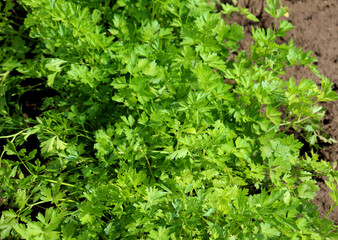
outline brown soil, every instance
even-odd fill
[[[285,18],[297,28],[291,30],[287,36],[279,40],[286,43],[292,37],[297,47],[302,47],[304,51],[312,51],[318,62],[317,62],[320,72],[330,79],[334,83],[333,90],[338,91],[338,73],[337,69],[338,65],[338,2],[337,0],[285,0],[281,2],[289,8],[289,17]],[[260,23],[255,23],[240,16],[234,16],[231,20],[241,24],[245,29],[246,37],[241,44],[242,49],[249,50],[250,41],[250,34],[251,26],[263,27],[265,28],[273,26],[274,22],[273,18],[266,13],[262,11],[262,0],[239,0],[238,3],[243,7],[247,7],[250,11],[260,18]],[[320,104],[328,110],[322,122],[323,130],[334,139],[338,141],[338,109],[338,101],[325,103]],[[332,200],[329,194],[330,190],[325,184],[323,179],[317,178],[318,184],[321,190],[317,193],[317,197],[312,201],[317,205],[319,211],[320,217],[324,217],[329,210]],[[319,83],[320,79],[314,75],[311,71],[300,66],[296,66],[288,70],[285,80],[291,76],[298,81],[303,78],[309,78]],[[332,163],[338,160],[338,144],[321,144],[322,149],[319,152],[319,156],[324,160]],[[338,207],[327,218],[334,221],[335,225],[338,225]],[[222,2],[232,2],[228,0]]]

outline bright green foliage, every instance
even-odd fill
[[[1,203],[10,209],[3,211],[0,220],[1,238],[48,239],[338,239],[334,222],[319,218],[312,200],[318,190],[313,175],[329,176],[328,185],[333,190],[334,208],[338,203],[335,181],[338,177],[329,164],[318,159],[317,154],[300,156],[301,143],[291,135],[287,135],[283,129],[293,128],[301,133],[314,146],[318,139],[333,141],[321,135],[320,123],[325,111],[316,103],[338,99],[331,89],[332,83],[319,73],[314,63],[316,59],[295,46],[292,40],[287,44],[278,45],[275,40],[294,27],[288,22],[276,20],[285,13],[276,0],[268,2],[267,12],[276,19],[275,29],[252,28],[253,41],[249,52],[238,52],[238,42],[244,38],[243,27],[236,24],[228,25],[205,0],[120,0],[116,1],[104,0],[20,0],[18,5],[6,0],[1,16],[6,23],[1,23],[1,38],[4,44],[1,50],[0,117],[2,137],[8,139],[0,160]],[[33,78],[42,80],[44,89],[54,89],[58,94],[44,99],[40,115],[32,119],[22,115],[18,98],[26,91],[37,91],[39,86],[24,87],[20,84]],[[281,79],[287,68],[294,65],[305,65],[322,79],[320,88],[310,79],[301,79],[298,85],[292,77],[287,81]],[[14,29],[14,21],[8,13],[14,7],[27,13],[22,26]],[[245,9],[223,4],[223,13],[240,12],[252,20],[257,20]],[[26,144],[34,135],[41,145],[28,153]],[[234,80],[235,84],[229,85],[228,80]]]

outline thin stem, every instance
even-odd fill
[[[59,184],[71,187],[77,187],[77,186],[70,184],[62,182]],[[46,181],[57,184],[58,182],[54,180],[49,179],[45,179]]]
[[[34,176],[35,176],[37,175],[32,172],[31,171],[22,159],[17,153],[16,157],[17,156],[21,162],[25,167],[30,174]]]
[[[11,72],[9,71],[4,72],[6,73],[0,74],[2,76],[3,76],[1,80],[4,81],[5,81],[5,80],[9,74]]]
[[[234,186],[234,181],[231,174],[230,173],[227,167],[225,167],[226,172],[227,172],[232,183]]]
[[[0,139],[4,139],[13,137],[14,139],[19,135],[24,132],[28,130],[28,128],[27,128],[25,129],[24,129],[14,134],[5,136],[0,136]],[[10,141],[13,142],[13,141],[14,140]]]
[[[330,213],[338,206],[337,202],[336,204],[335,202],[334,206],[332,202],[330,209],[327,214],[326,214],[324,218],[327,218]]]
[[[280,126],[274,126],[270,128],[267,132],[268,132],[277,127],[288,125],[290,125],[286,127],[284,131],[285,131],[291,127],[295,124],[301,123],[303,121],[311,117],[308,117],[310,116],[306,117],[302,119],[294,120],[290,122],[285,122],[278,125]]]
[[[16,137],[22,133],[28,130],[28,128],[27,128],[25,129],[24,129],[14,134],[5,136],[0,136],[0,140],[2,138],[9,138],[13,137],[11,141],[13,143]],[[17,155],[17,156],[26,168],[31,174],[35,176],[28,168],[21,158]],[[4,150],[3,150],[0,156],[0,168],[2,165],[2,159],[5,152]]]
[[[143,152],[141,148],[139,148],[140,151],[144,154],[145,154],[145,158],[146,158],[149,170],[151,175],[153,179],[155,179],[151,168],[150,162],[146,154]]]

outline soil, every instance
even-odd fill
[[[281,2],[289,8],[289,16],[284,18],[294,25],[295,29],[291,30],[286,37],[279,39],[280,43],[289,41],[291,37],[297,47],[301,47],[305,51],[312,51],[317,60],[318,68],[320,72],[330,79],[334,83],[333,88],[337,93],[338,87],[338,19],[337,15],[338,11],[338,0],[284,0],[279,2]],[[241,49],[248,50],[251,42],[250,36],[251,26],[268,28],[273,26],[274,22],[273,18],[262,10],[262,6],[263,0],[237,0],[242,7],[246,7],[260,19],[260,23],[256,23],[239,16],[235,16],[230,20],[236,22],[244,26],[246,36],[241,45]],[[338,101],[320,104],[328,110],[322,122],[323,130],[334,139],[338,141]],[[325,184],[324,179],[316,178],[317,182],[320,188],[315,199],[313,201],[318,208],[320,217],[324,218],[331,206],[332,200],[329,194],[330,190]],[[322,159],[331,163],[338,161],[338,144],[328,144],[320,143],[320,150],[317,152]],[[299,66],[289,68],[285,80],[292,76],[296,81],[305,78],[312,79],[319,85],[320,79],[313,74],[310,70]],[[335,225],[338,225],[338,208],[337,208],[329,214],[328,219],[334,220]],[[228,0],[222,2],[232,2]]]

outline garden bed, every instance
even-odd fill
[[[337,162],[338,144],[331,144],[338,139],[337,121],[338,104],[336,95],[338,80],[336,72],[337,62],[337,3],[333,1],[283,1],[284,6],[271,0],[266,12],[262,12],[262,1],[238,1],[254,15],[241,8],[242,16],[233,13],[238,10],[227,4],[222,15],[204,1],[82,1],[53,1],[33,2],[23,0],[21,7],[14,1],[7,1],[5,8],[1,8],[5,20],[2,55],[3,62],[0,86],[1,108],[1,133],[0,144],[5,147],[1,154],[0,225],[1,237],[32,239],[69,237],[79,239],[244,239],[287,239],[300,237],[306,239],[325,237],[332,240],[337,238],[338,208],[331,212],[326,222],[325,216],[330,210],[332,200],[329,195],[338,177],[330,165]],[[318,102],[328,110],[322,120],[323,110],[313,103]],[[312,51],[318,62],[313,65],[313,58],[306,51]],[[324,76],[335,82],[332,86]],[[312,153],[310,143],[316,146]],[[286,21],[277,23],[273,18]],[[338,204],[338,191],[334,202]]]
[[[291,22],[296,28],[290,31],[288,35],[281,40],[281,42],[288,42],[292,36],[296,45],[303,48],[306,51],[313,51],[313,56],[317,57],[319,70],[334,83],[333,88],[337,93],[338,87],[338,20],[337,16],[338,8],[338,4],[336,0],[287,0],[283,2],[290,10],[287,20]],[[255,23],[237,15],[233,20],[245,27],[246,37],[241,43],[241,48],[246,50],[250,47],[251,38],[249,37],[252,25],[258,25],[264,27],[269,27],[273,26],[273,19],[264,12],[261,14],[261,1],[240,0],[240,4],[249,8],[256,16],[260,16],[260,23]],[[320,104],[328,110],[322,122],[323,130],[334,139],[338,141],[338,101],[325,103]],[[319,209],[320,217],[324,217],[329,210],[332,202],[329,192],[332,192],[324,183],[322,178],[317,179],[320,190],[314,201]],[[319,144],[320,150],[318,150],[321,158],[331,163],[338,161],[338,144],[328,144],[321,141]],[[320,80],[307,68],[296,66],[288,70],[285,80],[291,76],[298,80],[305,78],[313,79],[319,84]],[[327,218],[334,220],[336,225],[338,225],[338,207]]]

